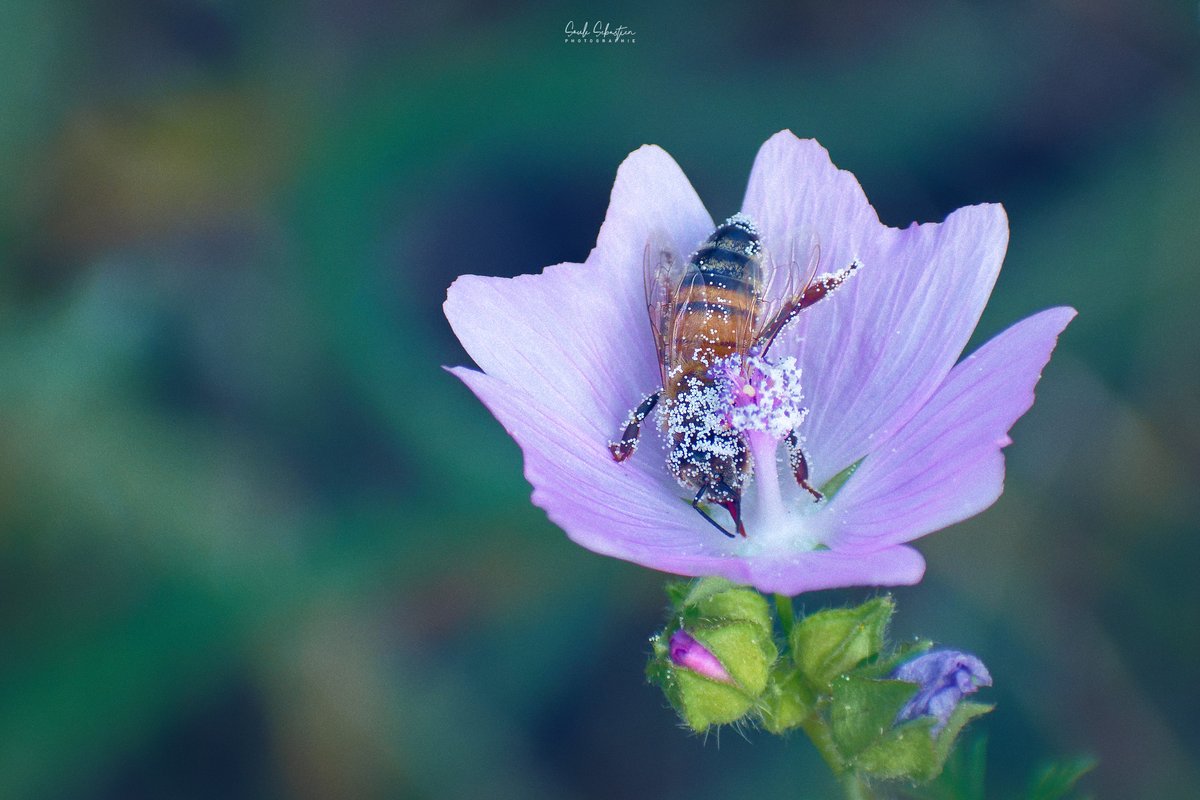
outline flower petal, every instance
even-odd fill
[[[779,255],[815,235],[821,244],[821,271],[837,270],[860,258],[863,268],[830,298],[806,310],[772,350],[775,356],[796,355],[802,367],[810,412],[803,429],[813,482],[820,485],[871,450],[874,444],[890,436],[927,401],[960,356],[988,299],[1007,246],[1007,219],[1000,205],[961,208],[940,224],[913,225],[903,231],[881,225],[853,175],[835,168],[821,145],[784,132],[769,139],[756,158],[743,210],[761,223],[765,246]]]
[[[443,310],[466,351],[485,372],[581,422],[608,426],[599,442],[618,433],[617,424],[645,393],[655,390],[660,382],[657,360],[648,323],[642,276],[643,251],[652,231],[670,232],[681,252],[688,252],[712,230],[712,221],[679,166],[661,148],[645,146],[631,154],[618,169],[607,215],[596,244],[585,264],[562,264],[546,268],[541,274],[508,279],[463,275],[451,287]]]
[[[915,549],[903,545],[880,549],[867,553],[845,553],[832,550],[799,551],[789,554],[773,553],[745,560],[743,569],[716,572],[734,581],[751,585],[763,592],[796,595],[803,592],[842,587],[911,585],[920,581],[925,571],[925,560]]]
[[[449,370],[466,383],[493,413],[520,446],[524,454],[526,479],[534,486],[532,499],[571,539],[593,551],[669,572],[692,575],[705,574],[701,565],[728,557],[731,541],[710,528],[687,504],[680,490],[654,453],[639,453],[623,463],[614,462],[605,444],[605,435],[593,421],[579,422],[520,389],[509,386],[494,377],[464,368],[454,368]]]
[[[832,269],[848,265],[867,242],[894,230],[882,225],[854,175],[833,165],[827,150],[813,139],[801,139],[786,130],[773,135],[760,149],[752,168],[742,208],[758,225],[763,242],[774,259],[782,264],[795,256],[802,267],[807,261],[808,252],[792,252],[793,246],[807,248],[813,235],[820,246],[822,269]]]
[[[930,401],[891,439],[869,455],[825,512],[837,515],[835,536],[827,543],[834,549],[861,552],[906,542],[974,515],[990,506],[1003,490],[1004,461],[1001,449],[1012,442],[1006,432],[1033,404],[1035,386],[1061,332],[1077,312],[1061,306],[1036,314],[1005,330],[955,367]]]

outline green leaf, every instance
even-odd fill
[[[701,620],[711,620],[725,622],[742,621],[755,625],[769,636],[773,628],[770,606],[766,598],[755,590],[743,587],[734,587],[731,583],[729,588],[719,591],[703,594],[697,599],[690,594],[688,600],[688,615],[694,614]]]
[[[682,582],[676,581],[671,583],[686,587],[687,591],[682,601],[683,606],[693,606],[717,594],[739,588],[738,585],[724,578],[716,577],[706,577],[690,582]]]
[[[702,732],[711,726],[735,722],[745,716],[755,704],[755,698],[735,686],[716,682],[688,670],[675,670],[673,676],[673,691],[667,691],[667,696],[684,721],[693,731]]]
[[[664,589],[670,605],[673,609],[680,610],[685,606],[687,597],[689,592],[692,588],[694,582],[687,580],[671,580],[666,583]]]
[[[951,715],[947,725],[937,736],[937,750],[938,756],[937,769],[929,778],[935,777],[941,769],[951,751],[960,732],[971,720],[993,710],[995,705],[964,701],[959,704]]]
[[[837,494],[866,458],[866,455],[835,475],[818,490],[823,494],[826,501],[830,501]]]
[[[853,669],[862,662],[877,655],[883,648],[885,631],[894,611],[894,603],[890,595],[874,599],[854,608],[825,610],[805,617],[796,623],[789,638],[794,660],[814,687],[822,690],[829,687],[834,678]]]
[[[707,577],[690,582],[674,581],[667,584],[667,593],[675,611],[688,628],[705,621],[729,621],[740,620],[754,623],[769,632],[773,627],[768,600],[751,588],[738,585],[720,577]]]
[[[670,679],[671,664],[669,658],[669,637],[673,629],[669,628],[665,631],[659,632],[652,636],[650,640],[652,651],[652,655],[647,664],[645,672],[647,679],[651,682],[664,687]]]
[[[853,760],[853,766],[860,773],[874,778],[887,780],[904,779],[921,782],[936,776],[941,766],[936,753],[933,738],[930,731],[935,722],[934,718],[921,718],[893,730]]]
[[[760,713],[763,727],[771,733],[779,734],[798,727],[815,712],[817,697],[797,668],[785,662],[779,662],[772,672],[766,691],[760,700]]]
[[[691,628],[687,631],[718,659],[736,683],[748,694],[756,698],[766,690],[770,669],[777,659],[777,649],[771,636],[760,626],[753,622],[725,620],[711,625]]]
[[[956,748],[946,762],[940,775],[923,787],[910,789],[905,792],[906,796],[918,800],[986,800],[986,762],[987,736],[980,736],[974,738],[969,744]]]
[[[1074,789],[1077,782],[1097,765],[1097,760],[1090,756],[1080,756],[1050,763],[1044,766],[1035,773],[1028,794],[1028,800],[1060,800],[1067,797]]]
[[[833,682],[830,706],[830,719],[834,741],[843,755],[851,759],[873,746],[892,733],[894,721],[902,708],[919,688],[908,682],[870,679],[853,676],[842,676]]]

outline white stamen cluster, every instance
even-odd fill
[[[725,421],[729,428],[740,433],[755,431],[769,434],[776,439],[781,439],[800,426],[808,411],[802,404],[801,370],[793,357],[785,357],[776,363],[754,354],[743,359],[734,355],[718,363],[711,371],[725,411]]]

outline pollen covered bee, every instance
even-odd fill
[[[708,513],[705,502],[723,507],[731,516],[736,533],[746,537],[741,510],[742,491],[753,468],[744,433],[731,426],[718,388],[716,371],[734,365],[744,370],[751,356],[764,358],[778,335],[801,311],[822,299],[844,282],[858,266],[857,261],[839,271],[813,278],[819,259],[819,247],[810,246],[809,272],[797,290],[798,270],[794,255],[782,269],[764,254],[758,231],[751,218],[738,213],[718,226],[685,262],[663,236],[652,237],[645,250],[644,271],[647,307],[661,371],[661,388],[648,395],[629,415],[620,439],[609,444],[614,461],[625,461],[637,447],[642,423],[658,405],[658,418],[670,446],[667,463],[670,472],[682,486],[695,494],[690,505],[725,536],[735,536]],[[822,495],[808,483],[808,464],[794,429],[787,434],[792,470],[797,483],[820,501]]]

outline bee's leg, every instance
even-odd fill
[[[633,454],[637,447],[640,433],[640,425],[653,409],[661,396],[661,390],[646,396],[638,406],[632,410],[627,418],[625,427],[619,441],[609,441],[609,448],[614,460],[618,462],[623,461]]]
[[[818,302],[840,286],[862,265],[857,259],[848,266],[836,272],[819,276],[809,283],[801,294],[788,299],[767,325],[763,329],[756,344],[764,355],[779,333],[804,309]]]
[[[734,522],[736,531],[741,537],[746,538],[747,535],[741,518],[740,493],[730,490],[723,482],[717,486],[726,490],[724,493],[732,497],[732,499],[727,501],[718,501],[718,504],[725,508],[731,516]]]
[[[700,506],[701,500],[707,491],[709,486],[705,485],[700,488],[692,502],[692,507],[707,521],[720,531],[721,533],[730,538],[734,538],[734,534],[729,532],[719,523],[709,515],[705,509]],[[731,510],[739,531],[744,538],[745,532],[741,525],[740,514],[736,514]],[[722,506],[729,508],[731,504],[721,503]],[[738,508],[738,504],[735,500],[733,508]]]
[[[794,430],[788,434],[789,458],[797,483],[804,489],[814,496],[815,501],[820,501],[823,497],[822,493],[810,485],[808,481],[809,473],[809,467],[798,437]]]

